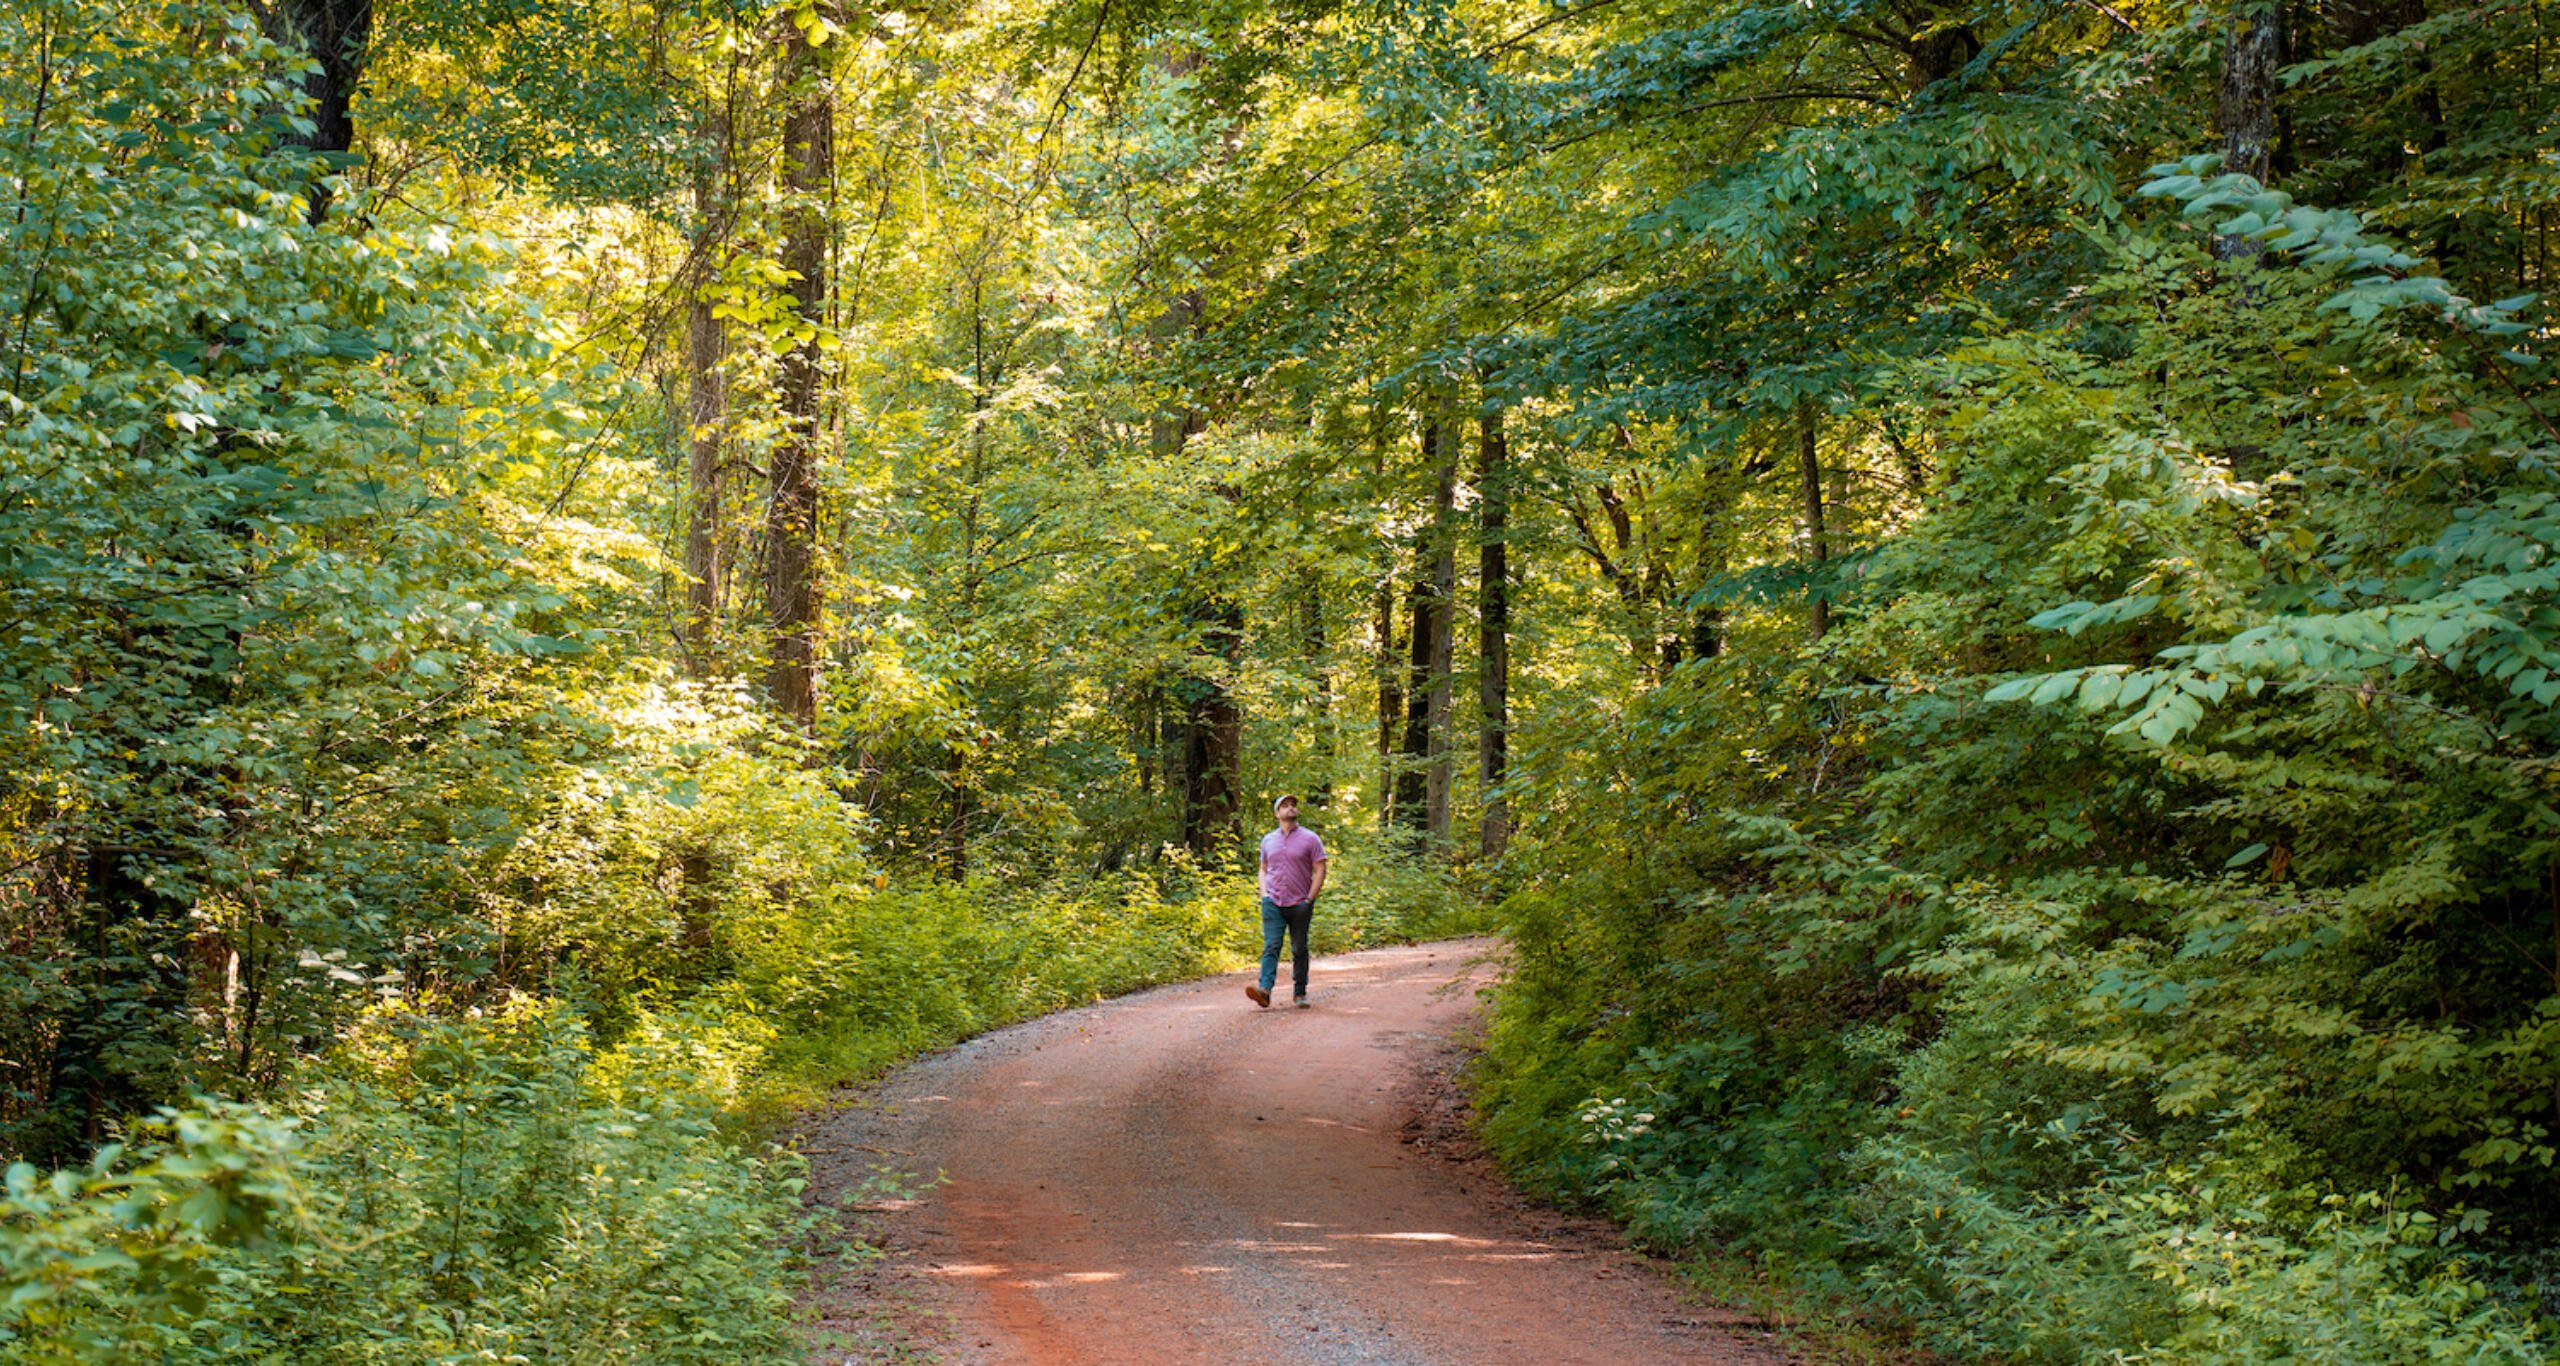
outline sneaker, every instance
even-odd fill
[[[1266,1008],[1270,1005],[1270,996],[1268,992],[1259,986],[1249,985],[1245,988],[1245,994],[1259,1006]]]
[[[1294,998],[1295,1007],[1299,1009],[1307,1009],[1311,1006],[1307,997],[1302,994]]]

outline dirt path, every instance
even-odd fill
[[[1462,942],[1365,952],[1317,962],[1311,1010],[1254,1009],[1237,975],[1153,991],[999,1032],[900,1071],[860,1103],[817,1123],[807,1138],[819,1189],[842,1189],[880,1161],[945,1183],[885,1207],[877,1222],[888,1259],[823,1296],[820,1308],[838,1334],[821,1361],[894,1359],[922,1348],[953,1363],[1393,1363],[1780,1363],[1786,1359],[1729,1316],[1687,1303],[1655,1272],[1582,1222],[1534,1211],[1477,1162],[1452,1161],[1411,1140],[1432,1130],[1427,1068],[1472,1021],[1488,943]],[[904,1321],[930,1324],[920,1343],[884,1347],[882,1303]]]

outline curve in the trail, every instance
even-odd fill
[[[965,1363],[1380,1363],[1384,1366],[1454,1366],[1458,1363],[1776,1363],[1784,1356],[1680,1296],[1640,1260],[1589,1239],[1543,1236],[1482,1177],[1400,1141],[1423,1058],[1473,1019],[1489,943],[1469,941],[1363,952],[1318,962],[1311,1009],[1255,1009],[1235,976],[1165,988],[1001,1031],[904,1069],[809,1134],[821,1190],[876,1162],[944,1179],[882,1217],[892,1271],[875,1278],[940,1325],[931,1344],[945,1361]]]

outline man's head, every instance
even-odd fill
[[[1298,800],[1292,795],[1282,795],[1275,801],[1273,809],[1275,816],[1283,828],[1294,828],[1297,822],[1298,810]]]

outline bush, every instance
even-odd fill
[[[797,1361],[783,1249],[799,1217],[793,1159],[748,1157],[719,1132],[721,1078],[704,1070],[701,1050],[627,1046],[602,1068],[583,1019],[566,1005],[522,999],[496,1012],[450,1019],[403,1009],[376,1014],[280,1115],[215,1101],[163,1113],[127,1152],[107,1148],[88,1169],[41,1176],[23,1164],[10,1169],[0,1247],[0,1361],[211,1362],[286,1360],[415,1363],[479,1360],[729,1362]]]

